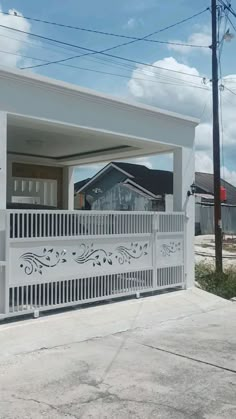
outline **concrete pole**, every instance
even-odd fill
[[[71,211],[74,210],[74,167],[64,167],[63,170],[63,209],[66,209]]]
[[[7,117],[6,113],[0,112],[0,209],[6,209],[7,185]]]
[[[185,212],[186,216],[185,241],[185,263],[186,285],[187,288],[192,288],[194,285],[194,280],[195,276],[194,271],[194,247],[195,225],[195,197],[193,196],[188,197],[188,191],[190,191],[190,186],[194,183],[195,175],[195,168],[194,145],[190,148],[179,148],[174,151],[174,200],[173,205],[174,211],[181,211]]]
[[[6,213],[7,185],[7,118],[6,113],[0,112],[0,313],[6,313],[8,305],[8,297],[6,279],[6,268],[5,264],[6,258]]]

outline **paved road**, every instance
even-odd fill
[[[236,418],[236,303],[227,302],[197,289],[193,291],[180,291],[175,293],[78,310],[0,326],[0,419],[36,419],[40,418],[61,419],[95,418],[140,419],[152,418],[181,419],[199,418],[210,419]]]

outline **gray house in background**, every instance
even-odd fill
[[[173,176],[172,172],[157,170],[152,170],[142,165],[119,162],[112,162],[95,175],[93,178],[84,180],[75,184],[75,208],[77,209],[108,210],[145,211],[165,211],[166,194],[172,195],[173,191]]]
[[[145,166],[141,165],[122,162],[111,162],[95,175],[91,178],[85,179],[79,182],[75,183],[75,209],[82,209],[104,210],[151,211],[160,211],[171,210],[171,203],[173,192],[173,173],[169,171],[157,170],[150,169]],[[214,193],[213,176],[212,174],[196,172],[195,176],[196,192],[196,203],[202,205],[212,205],[214,201]],[[223,180],[220,182],[226,191],[226,201],[223,203],[230,206],[236,206],[236,187]]]
[[[158,170],[153,170],[141,165],[119,162],[112,162],[91,178],[75,183],[75,209],[140,211],[173,211],[173,172]],[[196,202],[195,220],[196,234],[212,234],[214,230],[214,216],[213,212],[214,194],[213,175],[205,173],[196,172],[195,176],[196,192],[195,198]],[[232,185],[222,179],[221,183],[226,191],[226,201],[222,204],[223,224],[223,231],[229,233],[236,233],[236,188]]]

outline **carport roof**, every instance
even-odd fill
[[[183,120],[191,122],[197,125],[200,121],[196,118],[169,111],[155,107],[133,101],[121,99],[113,96],[90,89],[79,86],[74,84],[51,78],[39,75],[32,72],[21,70],[9,68],[6,69],[0,68],[0,78],[13,78],[20,79],[22,82],[30,84],[30,83],[37,84],[46,84],[48,88],[60,90],[66,90],[72,93],[79,95],[90,97],[94,99],[109,101],[115,104],[119,104],[156,113]]]
[[[75,166],[100,162],[144,156],[161,153],[170,153],[181,147],[193,148],[194,132],[198,120],[142,104],[130,102],[57,80],[17,70],[10,70],[0,69],[0,85],[1,97],[0,110],[7,115],[7,152],[15,159],[22,162],[47,163],[64,166]]]

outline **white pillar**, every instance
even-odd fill
[[[172,195],[168,194],[166,195],[165,196],[165,211],[168,212],[173,212],[173,193]]]
[[[7,186],[7,118],[6,113],[0,112],[0,313],[4,313],[7,311],[8,301],[7,296],[6,271],[6,267],[4,266],[6,259],[6,212],[3,210],[6,210],[6,206],[7,192],[6,194]]]
[[[6,113],[0,112],[0,209],[6,209],[7,183],[7,117]]]
[[[64,167],[63,170],[63,209],[72,210],[74,210],[74,168],[72,167]]]
[[[190,288],[194,286],[194,250],[195,216],[195,200],[194,196],[188,197],[188,192],[195,179],[195,165],[194,146],[191,148],[179,148],[174,151],[174,201],[173,203],[174,211],[184,211],[186,215],[186,223],[185,246],[185,263],[186,283],[186,287]]]

